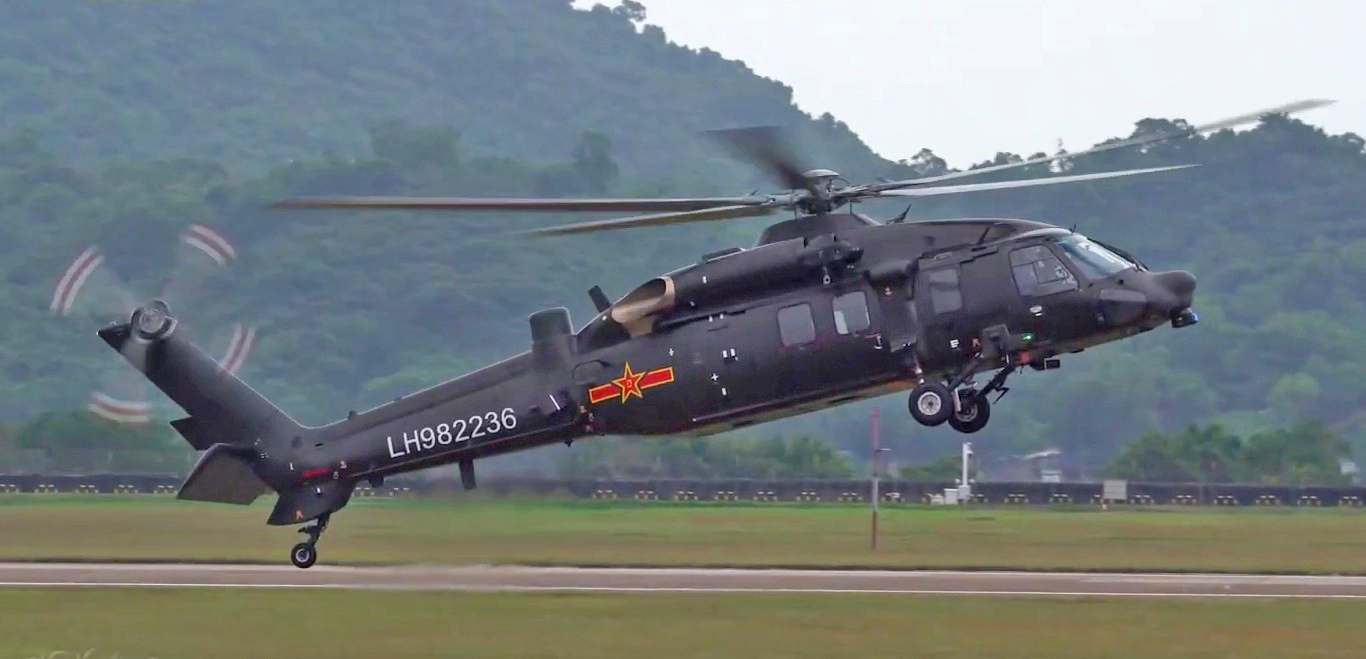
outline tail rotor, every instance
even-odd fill
[[[149,297],[140,296],[107,262],[106,255],[99,245],[88,246],[65,268],[55,284],[48,311],[57,316],[84,319],[101,325],[126,319],[132,326],[133,340],[127,341],[122,350],[124,357],[139,370],[145,370],[145,353],[150,342],[179,331],[179,324],[171,315],[171,302],[191,302],[202,296],[210,278],[218,275],[238,257],[238,251],[221,233],[204,224],[194,224],[180,234],[171,270],[161,283],[160,294],[143,303]],[[148,399],[148,384],[145,378],[120,363],[111,363],[98,378],[86,408],[97,416],[119,424],[145,424],[151,421],[153,409]],[[251,325],[236,323],[217,326],[207,333],[207,346],[223,368],[234,374],[242,368],[255,344],[258,330]]]

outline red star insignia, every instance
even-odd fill
[[[632,395],[643,398],[643,392],[641,386],[641,380],[645,374],[643,373],[634,373],[631,369],[629,362],[624,364],[624,371],[622,376],[612,381],[619,389],[621,397],[621,402],[625,402]]]

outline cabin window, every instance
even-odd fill
[[[1078,285],[1074,276],[1046,246],[1038,245],[1011,251],[1011,262],[1013,274],[1019,292],[1022,296],[1031,297],[1043,296],[1077,289]]]
[[[836,296],[833,302],[833,311],[836,330],[840,335],[857,334],[870,328],[870,320],[866,297],[863,291],[856,291]]]
[[[809,304],[800,304],[780,309],[777,314],[782,344],[789,347],[801,345],[812,342],[815,338],[814,321]]]
[[[960,287],[958,266],[952,266],[927,270],[923,272],[930,296],[931,305],[935,313],[940,314],[962,310],[963,302]]]

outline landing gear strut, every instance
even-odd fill
[[[294,566],[303,569],[311,567],[317,560],[316,544],[328,523],[330,513],[323,513],[314,524],[302,528],[298,531],[308,535],[308,540],[295,545],[290,554],[291,561]]]
[[[936,426],[946,422],[957,431],[964,433],[975,433],[985,427],[989,420],[992,401],[987,398],[991,393],[999,393],[997,400],[1007,392],[1006,379],[1018,368],[1012,364],[1000,369],[980,391],[967,384],[976,364],[970,364],[946,384],[933,380],[925,380],[912,389],[908,405],[912,417],[922,424],[928,426]]]

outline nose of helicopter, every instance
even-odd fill
[[[1169,271],[1156,274],[1154,278],[1155,283],[1167,294],[1168,313],[1172,326],[1176,328],[1186,327],[1198,323],[1198,317],[1191,308],[1194,293],[1196,286],[1196,279],[1191,273],[1184,271]]]
[[[1156,274],[1154,278],[1159,287],[1171,296],[1170,302],[1173,311],[1178,311],[1189,307],[1193,301],[1193,296],[1196,286],[1196,279],[1191,273],[1184,271],[1169,271]]]

